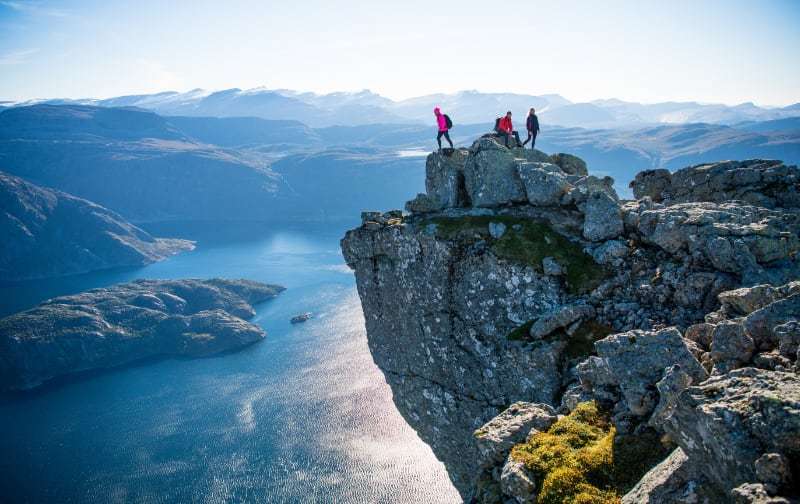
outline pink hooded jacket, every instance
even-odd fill
[[[442,114],[439,107],[434,108],[434,113],[436,116],[438,126],[438,130],[441,132],[448,131],[444,114]]]

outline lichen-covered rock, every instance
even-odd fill
[[[775,494],[783,490],[787,490],[793,479],[791,468],[791,461],[784,455],[780,453],[765,453],[755,461],[754,468],[759,482],[763,483],[771,494]]]
[[[518,160],[511,151],[488,139],[482,139],[474,144],[463,168],[466,193],[472,206],[481,207],[493,207],[526,201],[526,195],[524,185],[517,173]]]
[[[34,308],[0,320],[0,390],[21,390],[33,388],[51,379],[76,372],[114,367],[156,356],[204,356],[242,347],[266,337],[262,329],[243,320],[255,315],[252,305],[270,299],[282,291],[282,287],[244,280],[141,280],[48,300]]]
[[[777,347],[779,343],[774,330],[778,326],[790,320],[797,318],[800,313],[800,294],[794,294],[786,298],[779,300],[749,314],[744,320],[744,325],[748,333],[753,339],[759,349],[770,350]]]
[[[719,204],[705,203],[685,203],[663,208],[655,208],[642,211],[637,219],[637,230],[643,241],[657,245],[672,255],[699,254],[718,270],[735,273],[758,273],[758,269],[782,260],[791,260],[800,249],[795,218],[788,214],[733,202]]]
[[[745,483],[733,489],[730,494],[734,504],[792,504],[796,501],[791,501],[783,497],[770,495],[765,485],[758,483]]]
[[[523,504],[535,504],[537,499],[535,476],[526,468],[524,463],[508,458],[502,469],[500,480],[501,489],[504,495],[511,497],[516,503]]]
[[[712,503],[723,501],[718,494],[709,488],[703,476],[702,468],[697,467],[692,464],[682,449],[677,448],[668,457],[645,474],[636,485],[622,499],[622,504],[648,504],[701,503],[705,502]]]
[[[549,335],[555,331],[566,327],[577,321],[594,316],[595,312],[594,308],[588,305],[581,304],[563,306],[544,314],[535,321],[532,325],[529,332],[531,338],[536,340],[541,339]]]
[[[745,287],[720,293],[719,300],[722,305],[722,309],[729,313],[739,315],[747,315],[770,304],[778,299],[782,297],[776,288],[767,284],[763,284],[750,287]]]
[[[597,191],[589,195],[586,202],[585,211],[585,219],[583,231],[583,236],[590,241],[602,241],[612,239],[621,235],[624,229],[620,204],[605,192]]]
[[[517,164],[517,174],[523,183],[528,202],[532,205],[539,206],[559,206],[562,197],[571,186],[563,173],[556,165],[545,163],[536,163],[526,162]]]
[[[666,368],[662,379],[655,384],[658,391],[659,401],[647,423],[657,429],[671,414],[680,397],[680,394],[690,386],[693,382],[692,377],[681,368],[679,364]]]
[[[707,373],[691,352],[678,331],[673,328],[658,331],[650,332],[637,330],[609,336],[595,343],[595,349],[621,390],[627,406],[634,415],[644,416],[650,413],[656,405],[657,399],[654,390],[656,383],[663,378],[665,368],[677,364],[697,383],[706,379]]]
[[[412,200],[408,201],[405,205],[406,211],[413,213],[430,213],[444,208],[442,203],[429,195],[420,193]]]
[[[565,173],[569,175],[575,175],[584,176],[588,175],[587,165],[585,161],[578,157],[567,153],[557,153],[551,155],[550,158],[551,162],[556,165]]]
[[[450,155],[440,152],[429,154],[426,160],[426,178],[425,183],[427,195],[431,198],[435,206],[439,208],[468,206],[469,202],[465,193],[463,168],[468,154],[467,149],[457,149]]]
[[[522,402],[516,402],[501,413],[475,431],[474,435],[480,456],[479,464],[483,466],[501,462],[506,459],[511,448],[525,439],[532,430],[545,431],[557,420],[555,410],[547,404],[538,404]]]
[[[793,320],[774,327],[774,333],[778,340],[779,344],[779,351],[781,355],[794,360],[800,350],[800,322]],[[800,314],[796,315],[800,318]]]
[[[545,257],[542,261],[542,267],[544,274],[552,276],[559,276],[564,274],[564,270],[554,257]]]
[[[783,207],[788,208],[800,208],[800,169],[795,166],[787,166],[776,160],[764,160],[755,159],[742,161],[728,161],[687,167],[670,174],[660,170],[651,170],[638,175],[632,184],[635,197],[651,196],[654,201],[664,201],[668,203],[743,201],[753,205],[769,208]]]
[[[745,483],[756,481],[755,462],[764,453],[781,453],[791,458],[800,456],[800,380],[796,374],[762,370],[753,368],[742,368],[710,379],[686,390],[663,427],[694,462],[704,469],[709,478],[721,489],[730,489]]]
[[[636,199],[641,199],[647,197],[656,202],[661,202],[668,196],[667,192],[670,187],[671,181],[671,174],[669,170],[665,169],[652,169],[642,171],[637,173],[633,181],[631,181],[630,186]]]
[[[735,322],[724,322],[717,325],[712,332],[711,357],[715,364],[715,368],[716,372],[725,372],[743,366],[749,362],[755,350],[755,345],[752,338],[747,334],[743,325]]]

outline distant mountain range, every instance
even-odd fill
[[[214,92],[198,89],[183,93],[170,91],[155,94],[123,96],[108,99],[44,100],[51,104],[77,104],[111,107],[133,106],[154,111],[162,115],[225,117],[254,117],[276,120],[296,120],[313,127],[338,125],[349,126],[384,123],[431,123],[433,106],[441,106],[457,124],[485,123],[511,109],[521,123],[530,106],[537,109],[543,124],[570,127],[603,128],[637,128],[662,124],[702,123],[731,125],[747,121],[768,121],[800,116],[800,103],[781,108],[758,107],[751,102],[733,106],[692,102],[671,102],[645,104],[609,99],[575,103],[557,94],[535,95],[465,91],[452,94],[435,94],[398,101],[394,101],[366,90],[352,93],[340,92],[328,94],[319,94],[280,89],[257,88],[246,90],[236,88]],[[24,102],[15,105],[30,105],[35,102]]]
[[[296,120],[244,117],[161,116],[141,108],[42,104],[31,106],[17,106],[0,111],[0,170],[101,204],[133,222],[200,221],[286,221],[348,218],[366,208],[383,210],[398,207],[424,188],[424,162],[418,157],[436,146],[433,125],[408,122],[366,125],[313,127]],[[632,129],[563,128],[545,123],[536,147],[548,152],[569,152],[586,159],[591,173],[614,176],[618,192],[629,196],[628,183],[639,170],[660,167],[675,169],[689,165],[726,159],[773,158],[792,164],[800,162],[800,117],[764,121],[747,121],[733,126],[703,123],[659,125]],[[451,132],[454,142],[469,146],[475,138],[491,129],[491,121],[472,124],[457,123]],[[347,101],[345,96],[328,96],[327,101]]]

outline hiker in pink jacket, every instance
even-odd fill
[[[437,141],[440,152],[441,150],[441,139],[443,135],[449,143],[452,150],[453,144],[450,138],[449,133],[449,129],[452,123],[449,122],[449,119],[446,114],[442,114],[439,107],[434,107],[434,113],[437,120],[438,130]]]

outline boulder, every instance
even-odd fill
[[[740,315],[747,315],[759,309],[764,307],[782,297],[777,289],[770,285],[765,284],[749,287],[745,287],[720,293],[718,297],[723,309],[729,314]]]
[[[733,504],[792,504],[797,501],[791,501],[783,497],[777,496],[770,496],[765,485],[757,483],[745,483],[732,490],[731,495]]]
[[[518,161],[510,150],[506,149],[490,139],[479,139],[473,146],[464,166],[463,170],[466,193],[472,206],[479,207],[494,207],[527,201],[524,184],[517,174],[517,167]]]
[[[742,368],[707,380],[686,390],[663,426],[670,436],[720,489],[729,489],[757,480],[755,461],[765,453],[780,453],[790,458],[800,456],[800,378],[796,374],[750,368]]]
[[[468,153],[467,149],[456,149],[450,156],[440,152],[429,154],[426,160],[426,177],[425,182],[426,192],[432,201],[431,205],[438,208],[445,208],[469,206],[469,202],[466,196],[463,171]]]
[[[408,212],[420,214],[435,212],[444,208],[439,200],[426,194],[419,193],[414,199],[409,201],[405,204],[405,208]]]
[[[721,204],[701,203],[687,203],[658,208],[644,209],[635,220],[636,230],[644,242],[654,244],[673,255],[702,254],[717,270],[734,273],[741,273],[778,261],[793,257],[800,249],[795,219],[790,214],[773,211],[736,202],[729,202]]]
[[[536,503],[537,494],[536,491],[535,475],[525,467],[523,462],[516,461],[509,457],[503,467],[500,478],[500,484],[503,494],[514,499],[514,502],[521,504],[532,504]]]
[[[702,469],[694,466],[682,449],[677,448],[663,461],[648,471],[632,489],[622,497],[622,504],[662,504],[685,503],[720,502],[718,498],[704,482]]]
[[[551,154],[549,158],[551,162],[559,167],[565,174],[572,175],[587,176],[588,174],[587,166],[585,161],[578,157],[570,154],[562,153]]]
[[[800,313],[800,294],[795,294],[783,299],[779,300],[749,314],[744,320],[744,325],[747,331],[754,341],[759,349],[769,350],[777,347],[779,343],[774,331],[775,327],[781,325],[790,320],[797,318]]]
[[[726,321],[719,324],[715,327],[712,334],[711,353],[711,357],[715,364],[716,371],[725,372],[743,366],[749,362],[755,350],[755,345],[752,338],[747,334],[743,325],[739,323]]]
[[[585,210],[585,218],[583,230],[583,237],[591,241],[602,241],[615,238],[622,234],[624,229],[621,210],[619,203],[604,192],[596,191],[590,195],[586,203]]]
[[[782,489],[789,487],[793,479],[791,468],[791,461],[784,455],[780,453],[765,453],[755,461],[754,467],[758,481],[764,484],[771,494],[777,493]]]
[[[598,264],[609,265],[621,263],[622,259],[628,256],[630,249],[623,240],[609,240],[593,250],[592,251],[592,256]]]
[[[632,190],[635,198],[640,199],[648,197],[655,202],[662,202],[667,195],[671,182],[671,174],[669,170],[665,169],[653,169],[639,172],[629,186]]]
[[[707,379],[707,373],[691,352],[676,328],[669,328],[658,331],[646,331],[636,330],[609,336],[595,343],[595,349],[619,387],[629,410],[636,416],[647,416],[656,406],[657,399],[654,391],[656,383],[661,380],[667,367],[677,364],[691,377],[695,384]]]
[[[525,162],[517,164],[517,173],[524,186],[528,202],[532,205],[537,206],[559,206],[562,197],[571,186],[565,176],[555,164]]]
[[[753,159],[742,161],[728,161],[687,167],[672,173],[668,185],[662,192],[665,200],[671,203],[696,202],[724,202],[734,200],[742,201],[757,206],[769,208],[800,208],[800,169],[796,166],[785,166],[781,161]],[[655,184],[642,184],[648,188]]]
[[[500,463],[505,460],[513,446],[524,441],[533,428],[538,431],[545,431],[558,419],[555,411],[551,406],[544,404],[517,402],[475,431],[474,436],[480,457],[480,466],[486,466]]]
[[[796,319],[774,327],[774,333],[778,340],[780,354],[791,359],[795,359],[800,349],[800,323]],[[800,318],[800,313],[796,315]]]
[[[564,271],[560,264],[552,257],[545,257],[542,261],[543,274],[553,276],[559,276],[564,274]]]
[[[659,428],[662,422],[671,415],[672,411],[679,400],[680,394],[690,386],[693,382],[693,378],[676,364],[667,368],[662,379],[655,384],[658,391],[659,400],[648,423],[655,428]]]
[[[549,335],[558,329],[564,328],[579,320],[594,317],[595,311],[592,306],[584,304],[574,304],[570,305],[562,306],[544,314],[535,321],[531,326],[529,333],[531,337],[535,340],[541,339]]]

